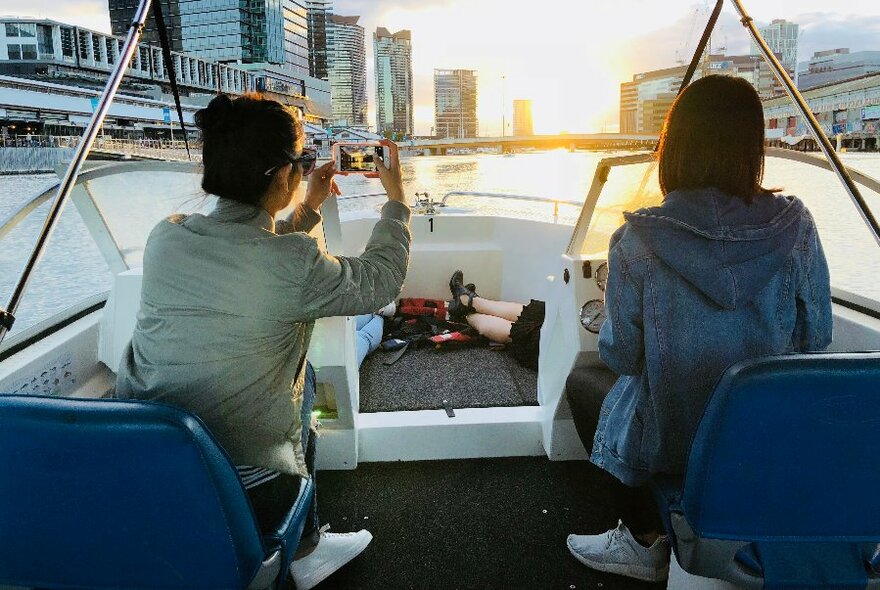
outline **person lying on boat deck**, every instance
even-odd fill
[[[754,88],[742,78],[712,75],[693,82],[674,102],[661,133],[659,153],[659,179],[664,198],[661,205],[625,214],[625,224],[611,237],[605,302],[607,318],[599,330],[599,352],[602,360],[620,376],[593,416],[575,415],[577,427],[592,462],[614,477],[608,477],[621,519],[617,527],[600,535],[570,535],[567,541],[570,552],[586,566],[648,580],[663,580],[668,573],[669,552],[658,513],[646,483],[654,474],[683,474],[692,438],[715,382],[728,366],[744,359],[780,353],[824,350],[832,340],[832,320],[829,271],[815,223],[809,211],[797,197],[777,195],[778,190],[762,188],[764,164],[764,119],[761,102]]]
[[[405,203],[396,145],[385,141],[387,160],[378,173],[389,199],[360,258],[333,257],[320,250],[316,241],[305,233],[320,221],[318,209],[331,192],[338,194],[333,162],[315,168],[315,153],[303,150],[304,134],[297,113],[275,101],[251,94],[234,99],[220,94],[195,116],[203,138],[203,190],[220,198],[211,214],[175,215],[159,223],[148,238],[144,254],[141,305],[133,338],[125,353],[117,376],[116,397],[161,401],[193,412],[204,421],[238,467],[261,530],[272,531],[298,496],[301,478],[313,474],[314,438],[309,432],[315,388],[314,375],[305,358],[316,318],[369,313],[397,298],[407,271],[411,239],[409,207]],[[290,570],[299,590],[311,588],[361,552],[372,539],[367,531],[345,535],[319,532],[314,504],[299,553]],[[296,190],[303,177],[311,173],[304,199],[289,218],[275,222],[275,214],[297,201]]]
[[[451,319],[465,321],[481,335],[491,341],[507,345],[513,357],[523,366],[537,371],[539,354],[540,334],[545,315],[545,302],[533,299],[529,304],[524,304],[491,300],[478,296],[474,283],[465,285],[462,271],[456,270],[449,282],[452,298],[448,309]]]

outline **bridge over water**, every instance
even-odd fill
[[[427,139],[402,142],[401,147],[412,149],[423,149],[437,155],[443,155],[450,149],[469,149],[493,147],[505,152],[520,148],[549,149],[563,148],[571,150],[580,149],[632,149],[653,147],[658,140],[657,135],[637,134],[598,133],[600,134],[570,134],[492,137]]]

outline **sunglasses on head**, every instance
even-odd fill
[[[287,151],[283,154],[287,161],[281,164],[272,167],[263,173],[267,176],[272,176],[280,168],[290,163],[295,164],[300,164],[303,172],[303,177],[309,174],[315,169],[317,158],[317,151],[307,148],[302,150],[300,156],[295,156]]]

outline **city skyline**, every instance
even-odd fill
[[[509,132],[512,119],[512,96],[533,100],[535,133],[596,131],[617,128],[620,83],[631,79],[635,72],[674,66],[677,59],[689,59],[706,14],[695,14],[693,3],[673,0],[660,7],[644,0],[623,0],[612,6],[589,6],[573,2],[565,2],[566,19],[550,21],[549,15],[536,14],[534,19],[521,19],[498,0],[488,0],[472,7],[460,1],[399,2],[379,1],[366,6],[352,0],[335,0],[334,13],[362,14],[360,25],[370,31],[381,25],[393,30],[409,29],[417,40],[413,58],[414,114],[416,134],[428,134],[434,121],[432,69],[442,67],[480,70],[479,112],[480,135],[501,134],[502,95],[508,96],[503,105]],[[784,18],[801,25],[800,62],[807,61],[814,52],[844,47],[854,51],[880,49],[880,7],[867,7],[853,0],[836,3],[834,12],[829,14],[827,3],[814,0],[798,2],[797,13],[783,12],[787,6],[753,2],[747,6],[759,24],[768,24],[775,18]],[[106,0],[84,0],[68,7],[44,0],[31,1],[27,13],[110,31]],[[728,55],[749,53],[749,41],[729,6],[723,13],[714,40],[715,47],[726,46]],[[366,79],[375,81],[373,47],[366,44]],[[19,1],[0,0],[0,13],[22,14]],[[375,121],[375,86],[368,82],[369,122]],[[611,26],[595,27],[593,22],[615,23]],[[455,43],[449,43],[450,31],[455,31]],[[537,43],[523,44],[521,39],[535,39]]]

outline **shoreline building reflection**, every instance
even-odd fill
[[[477,74],[476,70],[452,69],[434,69],[435,116],[435,137],[442,138],[465,138],[478,136],[477,101]]]
[[[392,34],[389,30],[383,27],[378,27],[373,36],[376,85],[376,133],[389,136],[393,139],[401,139],[405,136],[412,137],[414,130],[412,56],[411,31],[402,30]]]

